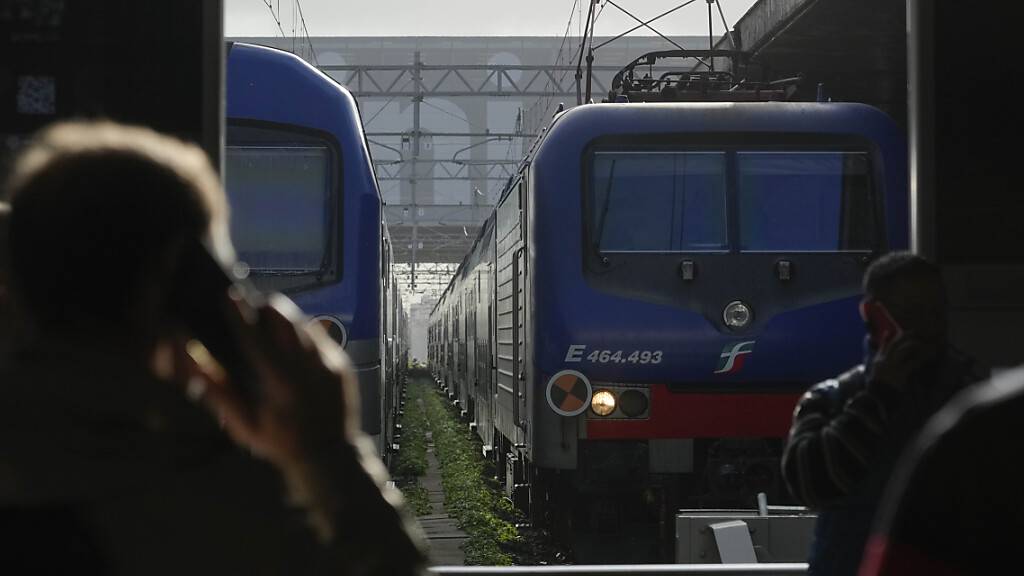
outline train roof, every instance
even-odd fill
[[[328,106],[341,106],[347,110],[358,111],[355,99],[347,89],[332,78],[296,55],[273,47],[231,41],[228,45],[228,90],[236,76],[244,76],[248,82],[260,82],[264,84],[254,97],[249,93],[245,99],[233,99],[228,97],[228,116],[241,117],[249,115],[258,116],[257,111],[264,113],[269,110],[275,115],[313,126],[323,123],[324,119],[318,119]],[[301,94],[302,102],[295,102],[295,93]],[[258,73],[253,73],[249,66],[259,66]],[[283,92],[279,87],[287,87]]]
[[[493,226],[494,222],[494,211],[485,219],[470,249],[465,255],[457,268],[450,278],[448,283],[431,310],[430,316],[434,314],[456,280],[465,272],[465,268],[473,252],[480,243],[483,238],[490,230]]]
[[[865,104],[853,103],[760,102],[710,102],[685,103],[601,104],[587,105],[571,109],[557,119],[546,133],[535,153],[540,154],[545,142],[550,141],[555,133],[577,139],[636,134],[704,133],[814,133],[859,134],[874,138],[894,137],[899,134],[895,124],[883,111]]]

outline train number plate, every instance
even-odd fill
[[[662,350],[616,350],[590,349],[585,345],[574,344],[569,346],[565,358],[565,362],[577,363],[588,362],[596,364],[658,364],[662,362],[663,354]]]

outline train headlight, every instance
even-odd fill
[[[616,407],[616,399],[613,393],[608,390],[599,390],[593,394],[591,401],[591,408],[598,416],[607,416],[613,413]]]
[[[347,331],[343,323],[338,319],[332,316],[326,315],[321,315],[313,318],[311,322],[318,324],[324,329],[331,338],[343,348],[347,345]]]
[[[740,301],[733,301],[726,306],[723,312],[723,319],[726,325],[732,328],[742,328],[748,325],[752,318],[753,314],[752,309],[746,304]]]

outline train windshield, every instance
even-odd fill
[[[331,155],[328,146],[306,145],[278,146],[260,145],[256,146],[227,146],[226,151],[226,184],[231,212],[231,236],[240,259],[246,262],[255,273],[272,273],[313,274],[323,271],[329,255],[332,198],[330,173]]]
[[[847,152],[788,152],[737,152],[737,182],[739,225],[739,248],[744,251],[810,251],[819,252],[872,250],[874,216],[867,154]]]
[[[838,252],[871,250],[875,243],[875,217],[870,166],[867,153],[842,151],[762,151],[725,150],[668,152],[656,151],[595,152],[591,167],[589,206],[591,243],[599,252]]]
[[[719,250],[727,248],[726,203],[726,157],[724,153],[664,153],[598,152],[594,158],[592,217],[593,239],[600,251],[686,251]]]

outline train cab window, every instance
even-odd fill
[[[794,251],[813,252],[870,251],[874,244],[874,217],[868,154],[857,152],[790,152],[759,151],[737,153],[737,176],[740,251]]]
[[[726,218],[726,154],[719,152],[599,152],[595,153],[592,166],[590,209],[592,241],[600,252],[648,252],[717,251],[726,249],[728,241]]]
[[[335,257],[331,248],[337,222],[336,178],[337,164],[334,146],[314,136],[276,129],[229,126],[225,158],[226,187],[230,208],[232,239],[241,260],[245,261],[256,275],[334,276]]]
[[[226,150],[227,187],[231,205],[231,235],[240,256],[255,271],[275,271],[316,272],[322,267],[328,236],[328,226],[323,215],[329,211],[328,162],[329,152],[326,147],[305,146],[297,147],[263,147],[257,148],[229,146]]]

